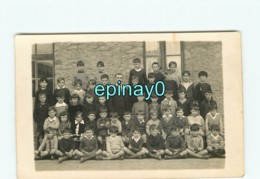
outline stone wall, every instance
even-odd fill
[[[191,80],[195,82],[195,83],[199,82],[199,80],[198,75],[199,71],[205,71],[208,73],[208,77],[207,82],[211,85],[213,93],[213,98],[217,101],[218,107],[218,111],[223,115],[223,82],[222,59],[222,46],[221,42],[203,42],[199,41],[197,42],[183,42],[184,62],[184,66],[183,66],[185,70],[189,70],[191,73]]]
[[[77,61],[81,60],[85,63],[86,69],[87,74],[95,73],[97,72],[96,63],[101,59],[105,64],[105,69],[109,74],[111,82],[115,82],[114,75],[119,72],[124,74],[124,82],[128,82],[128,78],[129,72],[133,67],[132,60],[135,58],[139,58],[143,61],[143,42],[95,42],[91,43],[55,43],[55,48],[54,52],[55,56],[55,78],[64,77],[66,81],[66,86],[71,90],[73,89],[72,84],[72,79],[73,75],[77,72]]]

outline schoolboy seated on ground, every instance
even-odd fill
[[[98,147],[98,143],[97,139],[93,134],[93,133],[92,129],[88,128],[86,128],[83,136],[80,140],[80,143],[79,150],[75,152],[76,155],[80,157],[80,161],[81,163],[86,161],[87,160],[92,159],[101,154],[102,154],[102,152]]]
[[[165,145],[165,159],[176,159],[185,158],[187,157],[186,144],[184,139],[180,135],[180,130],[175,126],[174,126],[171,131],[171,135],[167,137]]]
[[[158,130],[158,126],[154,124],[151,124],[149,130],[150,130],[150,134],[152,134],[147,137],[147,145],[148,155],[153,158],[158,159],[160,160],[162,155],[164,154],[164,142],[165,142],[163,138]]]
[[[206,154],[208,154],[208,151],[204,149],[204,143],[203,139],[199,134],[199,132],[200,128],[198,124],[192,124],[190,127],[190,135],[186,137],[188,138],[186,140],[187,144],[187,148],[186,150],[189,156],[202,159],[207,159],[210,157]]]
[[[131,112],[127,111],[125,111],[124,114],[123,118],[125,119],[122,122],[122,139],[125,145],[127,146],[129,142],[129,140],[132,135],[134,123],[132,119],[131,118]]]
[[[103,151],[103,153],[106,157],[103,159],[123,159],[124,151],[124,149],[125,147],[121,137],[122,136],[118,136],[118,128],[115,126],[111,126],[109,130],[110,136],[106,138],[106,151]]]
[[[39,150],[35,150],[35,159],[43,159],[47,158],[54,159],[56,153],[58,148],[58,140],[57,136],[53,130],[54,129],[48,128],[45,131],[45,136],[41,144],[38,149]]]
[[[62,131],[62,138],[59,140],[58,145],[58,149],[56,153],[57,157],[58,156],[60,157],[58,158],[59,162],[60,163],[64,161],[69,159],[73,159],[77,151],[77,149],[75,149],[75,143],[73,139],[71,137],[71,133],[69,129],[66,129]]]
[[[143,148],[144,143],[143,139],[142,139],[140,131],[138,129],[134,129],[133,132],[133,136],[130,138],[128,147],[125,147],[124,150],[125,154],[126,152],[125,158],[133,159],[137,158],[141,159],[148,151],[144,146]]]
[[[162,135],[164,139],[165,141],[168,135],[169,136],[171,133],[171,131],[173,127],[174,117],[171,113],[171,110],[169,105],[168,107],[164,108],[163,115],[161,119],[162,133]]]
[[[220,129],[218,125],[212,125],[211,128],[211,132],[207,137],[207,149],[210,156],[210,157],[214,157],[225,158],[224,140],[220,134],[219,135]]]

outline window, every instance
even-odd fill
[[[53,90],[54,74],[54,67],[53,69],[54,61],[54,44],[34,44],[32,48],[32,96],[35,97],[35,93],[38,89],[39,88],[39,84],[38,82],[40,78],[46,77],[48,80],[48,88],[51,90]]]
[[[177,63],[177,69],[180,74],[182,71],[182,65],[181,50],[181,42],[165,41],[167,42],[163,41],[161,42],[145,42],[145,52],[144,56],[145,60],[144,60],[147,74],[152,71],[151,67],[153,62],[158,62],[163,69],[168,69],[168,66],[169,62],[174,61]]]

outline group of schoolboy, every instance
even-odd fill
[[[152,63],[152,68],[153,72],[149,73],[147,79],[145,70],[141,66],[141,60],[137,58],[133,60],[134,69],[130,70],[128,83],[133,87],[137,84],[151,86],[158,81],[163,81],[165,85],[165,93],[163,97],[152,94],[149,100],[145,101],[145,94],[140,96],[114,96],[107,101],[104,95],[99,97],[94,94],[94,89],[97,84],[101,84],[105,87],[109,82],[109,75],[104,69],[104,62],[100,61],[97,64],[97,73],[87,75],[85,71],[85,65],[81,60],[77,64],[78,71],[73,78],[73,85],[75,89],[71,92],[65,85],[65,78],[57,78],[57,87],[53,92],[48,89],[48,80],[44,78],[39,79],[39,88],[35,95],[34,120],[37,125],[37,140],[40,144],[35,151],[35,159],[56,158],[61,162],[70,159],[78,159],[82,162],[91,159],[121,159],[125,158],[134,159],[139,159],[149,157],[160,159],[163,157],[166,159],[180,159],[190,157],[205,159],[212,157],[225,157],[223,122],[221,116],[217,111],[217,102],[213,100],[211,86],[206,81],[208,75],[206,71],[201,71],[198,75],[200,82],[196,84],[190,81],[190,71],[184,71],[181,78],[177,70],[177,64],[173,61],[169,63],[169,70],[162,70],[157,62]],[[123,83],[123,73],[116,73],[115,78]]]

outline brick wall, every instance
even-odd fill
[[[207,71],[208,75],[208,77],[207,82],[212,85],[211,86],[213,91],[213,97],[217,102],[218,106],[218,110],[223,116],[223,82],[222,59],[222,46],[221,42],[203,42],[197,41],[199,42],[183,42],[184,60],[184,69],[189,70],[191,73],[191,80],[195,82],[195,83],[199,82],[199,80],[198,75],[199,71]]]
[[[124,82],[128,82],[128,78],[129,72],[133,67],[132,60],[137,57],[143,60],[143,42],[94,42],[92,43],[55,43],[55,48],[54,52],[55,56],[55,78],[64,77],[66,81],[66,86],[71,90],[73,89],[72,84],[72,77],[77,71],[76,65],[77,61],[81,60],[85,63],[86,69],[86,74],[96,73],[97,71],[96,65],[97,61],[102,60],[105,64],[105,70],[109,73],[111,82],[115,81],[114,75],[119,72],[124,74]]]

